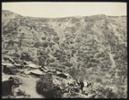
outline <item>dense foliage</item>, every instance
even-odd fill
[[[95,84],[93,88],[92,86],[92,91],[96,91],[96,97],[105,97],[103,98],[112,97],[121,97],[125,98],[127,95],[127,36],[127,32],[126,27],[127,22],[125,16],[114,16],[116,17],[101,15],[94,15],[96,16],[83,17],[79,18],[73,17],[54,19],[37,18],[25,17],[17,16],[13,18],[5,18],[8,16],[5,16],[2,19],[3,24],[2,29],[2,54],[10,56],[17,61],[23,60],[32,61],[39,65],[48,67],[49,68],[59,69],[65,72],[69,72],[72,77],[76,79],[85,79]],[[50,87],[51,88],[50,92],[55,90],[54,86],[53,88],[52,80],[42,79],[40,80],[44,80],[38,83],[41,84],[47,84],[46,87],[47,90],[42,89],[40,92],[49,91]],[[101,84],[99,89],[95,89],[97,86],[97,84]],[[4,16],[4,11],[3,12]],[[50,93],[51,94],[54,92]],[[50,81],[50,85],[49,82]]]
[[[55,86],[54,82],[53,84],[53,79],[51,74],[46,74],[48,75],[44,75],[37,83],[36,88],[38,93],[46,97],[47,98],[61,98],[63,94],[61,90],[58,86]]]

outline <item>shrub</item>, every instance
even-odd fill
[[[32,57],[30,53],[26,52],[23,52],[21,55],[21,60],[32,61]]]
[[[96,90],[96,95],[97,93],[96,98],[116,98],[116,95],[111,88],[106,88],[101,86],[97,88],[99,89]]]
[[[51,74],[47,74],[42,77],[41,78],[37,83],[36,88],[37,92],[42,95],[46,97],[47,98],[61,98],[63,93],[62,93],[61,89],[57,86],[55,86],[55,84],[53,82],[52,75]]]

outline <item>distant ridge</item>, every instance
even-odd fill
[[[59,18],[57,19],[61,18],[59,19],[69,18],[73,18],[73,17],[77,18],[90,17],[107,17],[105,16],[114,17],[127,17],[125,16],[113,16],[102,14],[93,15],[85,16],[74,16],[60,17],[52,17],[54,18],[50,17],[52,18],[46,17],[36,17],[28,16],[24,16],[20,14],[18,14],[14,12],[7,10],[2,10],[2,13],[7,14],[7,13],[11,15],[11,14],[15,14],[15,15],[31,18],[29,17],[34,18],[39,18],[50,19],[54,19]]]

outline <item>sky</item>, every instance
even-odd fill
[[[59,17],[78,16],[89,16],[94,15],[103,14],[111,16],[126,16],[127,14],[127,5],[126,3],[118,2],[9,2],[6,2],[2,3],[2,10],[9,10],[13,12],[17,13],[24,16],[39,17],[50,17],[52,18]]]

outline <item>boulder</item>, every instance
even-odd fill
[[[31,62],[26,62],[25,68],[26,66],[26,68],[30,68],[37,69],[42,67]]]
[[[41,76],[45,74],[46,73],[44,73],[41,71],[37,69],[38,70],[34,70],[30,71],[30,73],[28,74],[36,76]]]
[[[18,71],[18,70],[13,64],[7,63],[2,63],[2,71],[7,74],[10,74],[15,75]]]
[[[30,75],[34,74],[32,75],[38,75],[39,76],[44,74],[41,70],[37,69],[30,69],[32,70],[27,70],[26,69],[25,74],[30,74],[28,75],[32,74]]]

